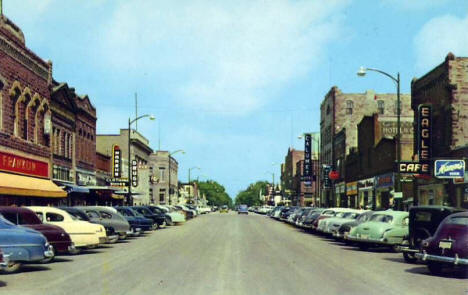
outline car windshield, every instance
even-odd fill
[[[393,216],[384,214],[374,214],[370,219],[370,221],[381,222],[387,223],[391,223],[393,220]]]
[[[347,213],[342,213],[344,214],[340,217],[344,218],[351,219],[355,218],[358,214],[353,212],[345,212]]]
[[[118,210],[117,208],[118,212],[125,216],[127,216],[132,217],[136,215],[131,211],[131,210],[123,208],[118,208]]]

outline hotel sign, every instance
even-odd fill
[[[464,178],[465,168],[465,161],[463,160],[437,160],[435,161],[434,170],[434,176],[437,178]]]
[[[113,145],[113,151],[112,164],[113,170],[112,168],[113,174],[113,178],[120,178],[121,176],[121,151],[119,146],[117,145]]]
[[[305,137],[304,161],[303,172],[303,176],[301,180],[303,181],[310,182],[312,179],[312,171],[311,150],[311,143],[312,139],[311,138],[311,134],[306,134]]]
[[[20,174],[33,176],[45,178],[48,178],[49,174],[49,170],[48,163],[27,158],[8,153],[0,152],[0,171],[14,172]]]

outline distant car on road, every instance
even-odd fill
[[[228,213],[228,209],[227,205],[223,205],[220,210],[220,213]]]
[[[244,205],[239,205],[238,210],[238,214],[247,214],[248,216],[248,206],[243,204]]]

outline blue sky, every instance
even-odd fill
[[[360,65],[381,69],[393,74],[401,72],[402,92],[409,93],[411,79],[422,75],[441,62],[450,50],[457,56],[468,56],[468,0],[429,0],[265,1],[248,0],[228,1],[147,1],[141,0],[119,1],[3,0],[4,13],[23,29],[27,46],[44,59],[51,59],[54,64],[54,78],[75,87],[78,93],[89,95],[98,112],[98,133],[114,133],[125,127],[129,116],[134,116],[134,92],[139,96],[139,114],[151,113],[158,117],[156,121],[139,121],[139,129],[150,141],[153,149],[157,149],[159,139],[163,150],[185,149],[186,155],[178,154],[180,180],[186,181],[189,167],[200,166],[201,170],[192,170],[192,177],[213,179],[225,185],[232,198],[250,183],[261,179],[270,180],[273,171],[279,179],[279,165],[271,165],[282,162],[289,146],[301,149],[304,143],[296,138],[302,132],[319,130],[320,102],[331,87],[336,84],[343,92],[363,92],[368,89],[389,93],[394,91],[394,84],[387,78],[374,74],[359,79],[355,74]]]

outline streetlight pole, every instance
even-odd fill
[[[171,157],[172,155],[177,153],[180,152],[183,154],[185,154],[185,151],[181,150],[177,150],[169,154],[168,157],[168,189],[169,201],[169,205],[171,205],[172,196],[171,185]]]
[[[393,76],[383,71],[377,69],[360,67],[359,71],[357,73],[358,76],[362,77],[366,75],[366,71],[372,71],[377,72],[384,75],[388,77],[396,83],[397,89],[397,133],[396,137],[397,143],[397,167],[401,166],[400,165],[401,159],[401,120],[401,110],[400,87],[400,73],[398,72],[396,78]],[[397,177],[395,185],[395,192],[401,192],[401,174],[398,168],[397,171]],[[375,201],[375,195],[374,198]]]
[[[196,169],[200,170],[202,168],[195,166],[188,169],[188,183],[190,188],[191,176],[190,178],[191,174],[191,170]],[[190,190],[189,192],[189,198],[190,196]]]
[[[146,114],[145,115],[139,116],[132,120],[129,117],[128,124],[128,186],[127,205],[131,203],[132,201],[132,177],[131,172],[132,167],[131,152],[131,125],[140,119],[147,117],[151,120],[155,120],[155,115]]]

